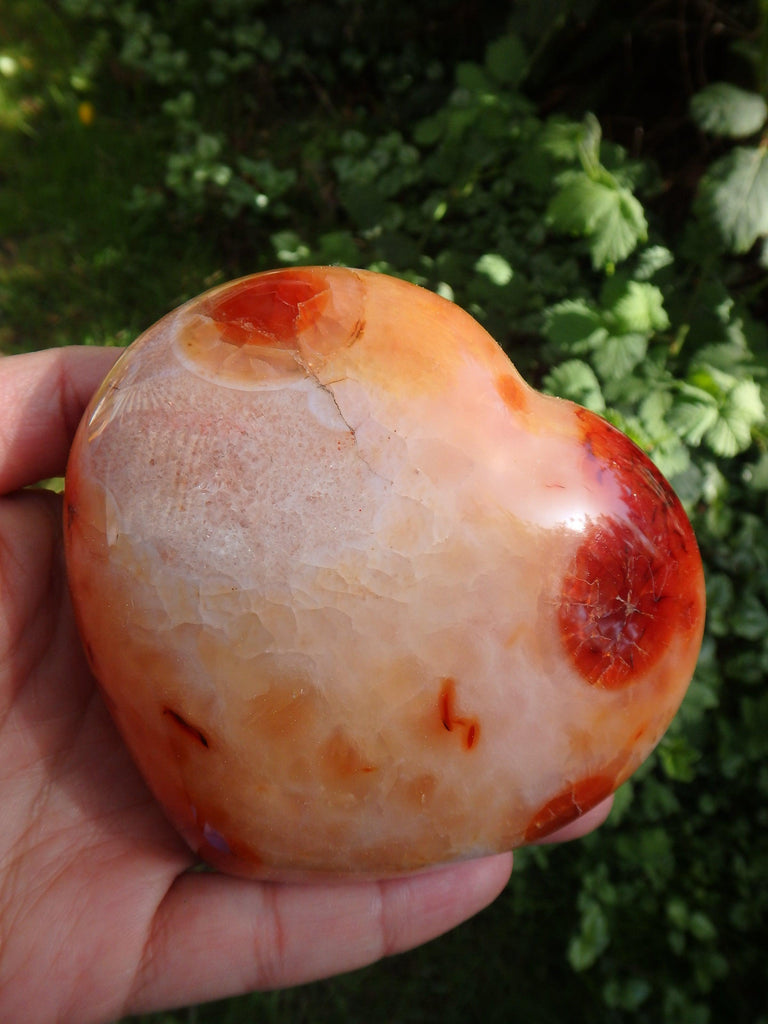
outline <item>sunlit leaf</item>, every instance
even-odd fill
[[[654,245],[648,247],[641,252],[638,258],[634,276],[638,281],[646,281],[653,277],[660,270],[674,263],[674,257],[671,251],[664,246]]]
[[[602,413],[605,408],[605,402],[598,379],[591,367],[582,360],[572,359],[557,366],[545,377],[544,384],[546,391],[559,397],[567,398],[595,412]]]
[[[589,344],[595,337],[597,332],[603,337],[606,333],[601,312],[583,299],[566,300],[551,307],[546,312],[544,328],[546,336],[559,347],[570,348],[579,343]]]
[[[704,391],[700,391],[698,400],[688,400],[675,405],[671,414],[671,420],[675,429],[684,440],[695,447],[701,444],[705,434],[714,427],[718,419],[718,412],[716,400]]]
[[[751,444],[753,428],[765,420],[765,412],[758,385],[752,380],[737,381],[727,393],[723,402],[718,420],[707,433],[707,440],[715,453],[726,456],[732,456],[746,449]]]
[[[604,380],[618,380],[630,373],[646,355],[647,349],[647,337],[639,332],[609,336],[594,347],[593,361],[597,371]]]
[[[699,199],[699,207],[713,222],[727,248],[737,253],[747,252],[758,238],[768,234],[768,146],[753,147],[737,147],[714,163],[702,180]]]
[[[583,127],[581,123],[555,115],[545,123],[540,138],[540,145],[544,150],[557,159],[574,162],[579,156],[579,147],[583,137]]]
[[[649,334],[666,329],[669,325],[669,319],[665,310],[663,294],[659,288],[644,282],[630,281],[622,293],[612,305],[611,310],[616,319],[619,329],[626,333],[633,332]]]
[[[475,265],[475,270],[485,276],[496,285],[503,286],[509,283],[513,276],[513,270],[509,263],[503,256],[493,253],[486,253],[478,259]]]
[[[594,268],[600,269],[623,260],[633,252],[639,242],[647,238],[647,224],[642,206],[629,190],[607,175],[597,180],[582,172],[573,172],[564,179],[558,192],[551,202],[547,212],[548,220],[556,230],[587,238]]]
[[[691,103],[691,114],[701,129],[712,134],[740,138],[751,135],[759,131],[768,117],[768,105],[763,97],[757,93],[746,91],[728,82],[715,82],[705,87],[693,96]]]

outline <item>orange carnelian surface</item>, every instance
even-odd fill
[[[262,274],[220,286],[168,315],[128,349],[95,397],[78,432],[67,471],[65,532],[71,589],[86,652],[125,741],[168,815],[199,854],[226,871],[274,879],[355,873],[382,876],[534,842],[593,807],[631,774],[658,742],[684,696],[700,647],[704,610],[702,568],[690,525],[676,496],[645,454],[593,413],[530,390],[496,344],[468,314],[432,293],[384,276],[336,268],[299,268]]]

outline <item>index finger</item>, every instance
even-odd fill
[[[123,350],[117,348],[75,346],[0,357],[0,495],[51,477],[63,475],[70,446],[80,419],[92,395]]]

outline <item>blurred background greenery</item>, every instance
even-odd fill
[[[494,906],[455,932],[423,948],[338,979],[140,1018],[148,1022],[441,1022],[768,1024],[768,689],[768,428],[766,424],[768,213],[768,8],[767,0],[518,0],[436,0],[398,5],[382,0],[176,0],[2,0],[0,11],[0,354],[75,343],[124,345],[171,307],[226,278],[276,266],[319,262],[363,266],[402,276],[452,297],[486,324],[533,385],[588,405],[628,432],[668,474],[694,520],[707,569],[709,614],[700,667],[681,712],[650,762],[619,793],[609,824],[577,845],[519,852],[513,882]]]

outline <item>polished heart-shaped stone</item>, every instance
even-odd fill
[[[515,847],[543,837],[604,799],[642,763],[669,725],[692,677],[702,637],[705,600],[701,562],[689,521],[674,492],[642,451],[598,415],[529,388],[499,346],[465,311],[433,293],[389,276],[340,268],[309,267],[273,271],[221,285],[167,315],[128,348],[93,399],[75,439],[66,478],[65,537],[71,589],[84,647],[118,727],[153,792],[196,853],[223,870],[258,878],[299,878],[331,873],[386,876]]]

